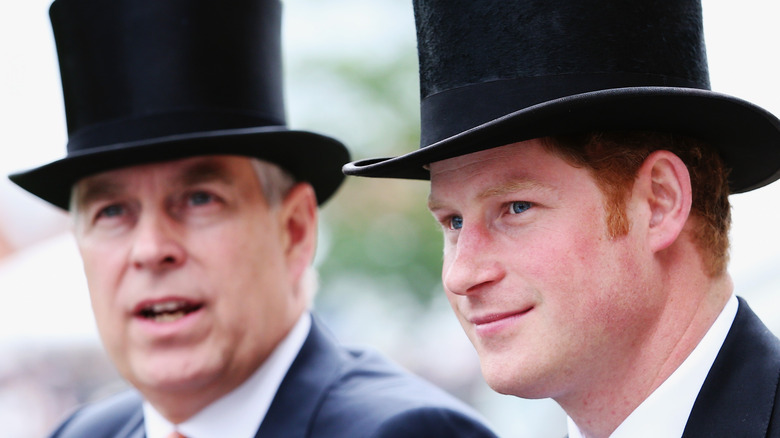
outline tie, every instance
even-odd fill
[[[186,437],[178,432],[179,431],[174,431],[170,433],[166,438],[188,438]]]

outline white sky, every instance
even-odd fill
[[[94,337],[94,330],[75,249],[67,236],[43,239],[63,228],[63,217],[10,183],[3,176],[0,180],[0,224],[8,230],[13,242],[31,248],[0,268],[0,293],[6,305],[0,311],[0,340],[27,336],[60,339],[64,337]],[[66,139],[59,75],[48,16],[49,0],[4,0],[0,6],[0,171],[3,175],[50,161],[64,155]],[[713,89],[751,101],[780,115],[780,57],[777,53],[780,31],[775,24],[780,13],[780,3],[775,0],[704,0],[705,28]],[[369,54],[382,52],[382,42],[395,38],[413,38],[411,0],[372,2],[356,0],[286,0],[285,43],[286,56],[315,51],[335,50]],[[738,293],[749,297],[753,306],[774,327],[780,328],[780,291],[768,292],[780,279],[780,265],[780,189],[778,184],[732,198],[734,209],[732,268]],[[291,124],[296,127],[296,109],[287,105]],[[362,157],[361,151],[353,151],[353,156]]]

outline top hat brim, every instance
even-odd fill
[[[597,131],[654,131],[674,133],[698,138],[711,144],[718,150],[730,171],[729,184],[732,193],[746,192],[769,184],[780,177],[780,121],[770,113],[755,105],[734,97],[702,89],[663,87],[630,87],[596,91],[568,96],[533,105],[482,124],[398,157],[361,160],[345,165],[342,170],[348,175],[390,178],[426,179],[430,177],[427,167],[430,163],[508,144],[543,137]]]
[[[106,171],[142,164],[167,161],[194,156],[211,155],[237,155],[253,157],[276,164],[292,174],[299,181],[305,181],[313,185],[319,206],[331,197],[343,181],[344,176],[339,170],[349,159],[349,153],[342,143],[332,138],[312,132],[290,130],[283,126],[268,126],[264,127],[232,129],[167,136],[92,148],[70,154],[66,157],[33,169],[13,174],[8,177],[22,188],[62,209],[68,209],[73,185],[82,178]]]

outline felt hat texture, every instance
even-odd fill
[[[428,179],[428,163],[529,139],[594,131],[653,130],[697,137],[715,146],[731,170],[729,182],[732,192],[743,192],[763,186],[780,177],[780,122],[774,115],[755,105],[735,97],[711,91],[703,31],[701,0],[414,0],[417,31],[421,98],[421,141],[419,150],[397,157],[366,159],[345,165],[345,174],[372,177]]]
[[[49,11],[58,54],[68,132],[67,156],[36,168],[11,175],[10,179],[23,188],[56,206],[67,209],[73,184],[84,177],[108,170],[139,164],[169,160],[198,155],[227,154],[256,157],[279,165],[299,180],[312,183],[320,205],[335,192],[343,180],[342,165],[349,161],[349,154],[342,142],[313,132],[291,130],[287,127],[283,97],[281,42],[281,5],[279,0],[232,0],[227,3],[202,0],[55,0]]]

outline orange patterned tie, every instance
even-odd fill
[[[186,438],[185,436],[181,434],[177,431],[174,431],[165,438]]]

